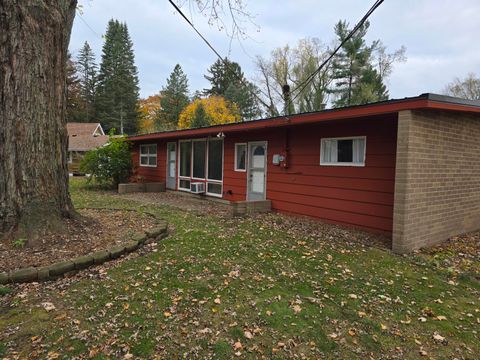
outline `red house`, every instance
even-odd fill
[[[480,102],[429,94],[423,94],[417,97],[393,100],[358,106],[223,125],[134,136],[129,138],[133,143],[133,157],[138,178],[146,182],[165,182],[167,189],[189,192],[220,198],[231,203],[249,201],[270,200],[272,210],[311,217],[392,235],[392,249],[397,252],[405,252],[442,241],[454,235],[480,228]]]

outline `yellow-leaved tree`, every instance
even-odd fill
[[[193,128],[205,126],[223,124],[236,122],[241,120],[239,109],[237,105],[226,100],[220,96],[211,96],[207,98],[197,99],[185,107],[185,109],[180,113],[178,124],[178,128],[182,129],[189,128]]]
[[[138,122],[138,133],[150,133],[156,131],[156,123],[157,114],[161,107],[160,102],[160,95],[152,95],[145,99],[140,99],[138,102],[138,107],[140,115]]]

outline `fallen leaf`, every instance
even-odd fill
[[[298,305],[294,305],[293,308],[294,312],[297,313],[301,312],[302,310],[302,308]]]
[[[253,334],[249,331],[248,330],[244,331],[244,335],[247,339],[251,339],[253,338]]]
[[[242,343],[238,341],[236,342],[235,342],[233,346],[234,348],[234,350],[238,350],[243,348],[242,344],[240,344]]]
[[[49,312],[56,309],[56,307],[52,304],[54,303],[49,302],[45,302],[41,304],[46,311]]]

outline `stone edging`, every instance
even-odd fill
[[[167,222],[157,217],[153,214],[147,212],[147,214],[153,216],[156,220],[156,225],[151,229],[142,232],[138,232],[133,235],[131,239],[119,245],[115,245],[107,249],[80,256],[72,259],[51,264],[51,265],[40,267],[31,267],[0,273],[0,285],[15,283],[20,283],[42,281],[52,280],[68,272],[80,270],[112,260],[116,259],[123,255],[134,251],[148,242],[163,239],[167,234]],[[108,208],[91,208],[97,210],[108,210],[137,211],[130,209]]]

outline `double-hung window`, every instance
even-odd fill
[[[157,145],[155,144],[150,144],[146,145],[140,145],[140,166],[145,167],[156,167],[157,165]]]
[[[332,138],[321,138],[320,161],[320,165],[341,166],[365,166],[366,136],[360,137]]]

